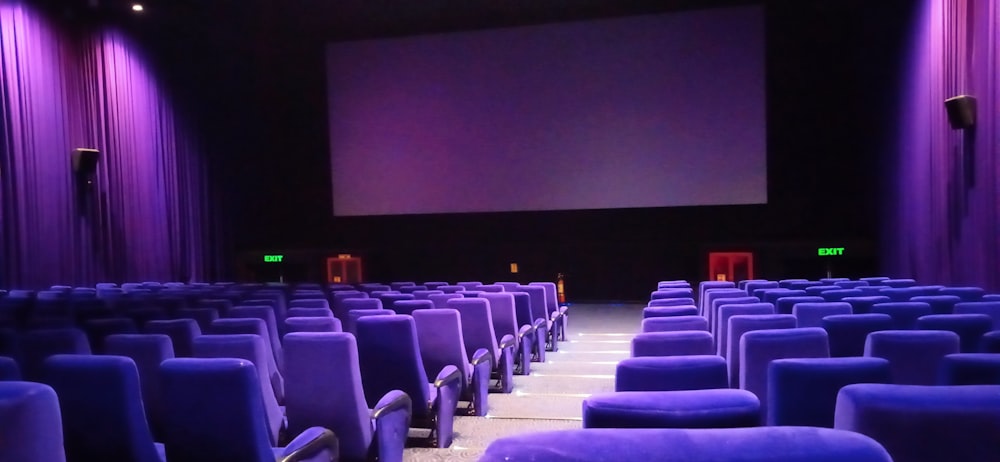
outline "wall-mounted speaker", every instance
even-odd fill
[[[81,148],[77,148],[72,151],[71,157],[72,167],[75,174],[80,177],[90,177],[95,174],[100,157],[100,153],[97,149]]]
[[[969,95],[959,95],[945,100],[945,105],[947,114],[950,124],[953,129],[967,129],[975,126],[976,112],[976,98]]]

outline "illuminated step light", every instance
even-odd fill
[[[584,333],[580,332],[582,333],[577,333],[578,336],[635,336],[635,333]]]
[[[516,396],[539,396],[562,397],[581,398],[585,398],[590,397],[593,393],[546,393],[526,392],[515,389],[513,393]]]
[[[614,379],[616,375],[600,374],[553,374],[537,373],[533,373],[534,376],[539,377],[551,377],[574,378],[582,378],[605,379]]]
[[[563,351],[562,350],[555,352],[549,352],[550,354],[563,355],[578,355],[582,354],[586,355],[593,354],[615,354],[630,353],[630,350],[593,350],[571,351]]]
[[[558,364],[562,365],[566,364],[575,365],[581,364],[596,365],[616,365],[620,362],[616,361],[548,361],[543,364]]]

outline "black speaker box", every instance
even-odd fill
[[[100,152],[95,149],[78,148],[73,151],[71,157],[73,170],[76,175],[86,177],[91,176],[95,174],[100,156]]]
[[[950,124],[953,129],[967,129],[975,126],[976,112],[976,98],[968,95],[960,95],[945,100],[947,114]]]

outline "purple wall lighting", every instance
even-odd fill
[[[169,97],[159,86],[137,47],[121,34],[106,29],[83,35],[64,33],[39,12],[22,3],[0,0],[0,205],[0,286],[33,288],[58,283],[87,284],[99,281],[204,279],[211,276],[218,263],[209,245],[217,228],[212,218],[204,165],[193,139],[173,112]],[[80,184],[72,169],[69,155],[74,148],[96,148],[102,153],[91,185]]]
[[[894,178],[886,196],[883,259],[887,273],[902,277],[912,277],[927,283],[976,285],[1000,291],[1000,165],[1000,129],[998,84],[1000,64],[1000,4],[975,0],[924,0],[915,19],[902,89],[899,138],[886,178]],[[962,94],[977,96],[979,109],[975,128],[956,131],[950,127],[944,105],[945,99]]]

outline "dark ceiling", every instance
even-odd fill
[[[460,29],[471,29],[639,14],[674,10],[760,2],[723,0],[453,0],[358,0],[336,1],[306,0],[286,2],[289,18],[305,28],[327,34],[329,38],[351,38],[433,32]]]
[[[275,24],[299,34],[323,40],[337,40],[391,36],[508,26],[653,13],[688,9],[747,4],[759,4],[761,0],[225,0],[139,0],[145,7],[144,13],[136,14],[131,11],[132,0],[34,0],[59,10],[65,16],[76,18],[98,18],[115,21],[155,23],[181,29],[186,22],[212,21],[221,29],[232,27],[237,34],[241,28],[264,21]]]

